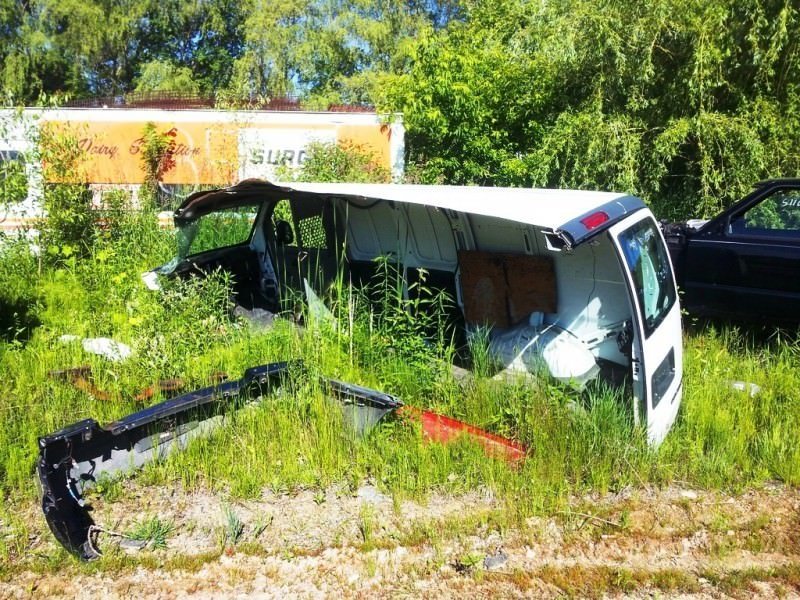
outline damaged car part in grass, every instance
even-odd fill
[[[111,477],[130,472],[154,460],[164,458],[175,450],[182,450],[194,438],[206,435],[221,425],[224,416],[253,402],[283,386],[289,377],[304,370],[300,361],[267,364],[247,369],[241,379],[225,382],[181,395],[147,408],[104,426],[92,419],[86,419],[39,439],[39,455],[37,471],[42,488],[42,508],[49,527],[58,541],[72,553],[84,560],[96,558],[99,554],[91,533],[100,530],[95,525],[83,496],[84,491],[105,477]],[[403,405],[396,397],[367,388],[332,379],[321,379],[322,386],[329,396],[341,404],[345,422],[352,426],[357,435],[363,435],[388,413]],[[65,376],[87,375],[86,367],[61,371]]]
[[[49,527],[58,541],[72,553],[86,561],[100,556],[92,533],[102,530],[95,525],[83,496],[84,492],[104,477],[111,477],[130,472],[153,460],[164,458],[175,450],[183,450],[192,438],[206,435],[221,425],[225,415],[256,401],[284,386],[289,378],[304,371],[301,361],[268,364],[248,369],[241,379],[222,383],[175,397],[111,423],[103,428],[93,418],[81,421],[40,439],[37,470],[42,489],[42,508]],[[358,436],[363,436],[387,415],[402,410],[401,416],[419,424],[425,439],[445,444],[465,436],[482,447],[488,456],[502,458],[514,466],[524,458],[526,450],[523,445],[431,411],[407,407],[396,397],[373,389],[328,378],[320,378],[322,391],[341,406],[343,422]],[[85,374],[87,370],[78,368],[63,372]]]
[[[205,434],[219,425],[224,414],[280,385],[296,365],[292,363],[274,363],[248,369],[242,378],[183,394],[127,416],[104,427],[92,419],[86,419],[39,439],[38,476],[42,486],[42,508],[49,527],[58,541],[72,553],[83,559],[97,558],[89,535],[94,524],[82,493],[101,478],[128,472],[186,445],[190,439]]]
[[[627,381],[626,407],[634,424],[646,429],[650,444],[660,444],[676,418],[682,394],[682,338],[680,308],[669,255],[657,223],[643,201],[631,195],[585,191],[378,184],[291,183],[291,187],[250,179],[232,187],[191,194],[173,215],[179,240],[177,258],[147,274],[148,286],[156,287],[158,275],[187,278],[222,269],[231,274],[235,304],[247,310],[261,309],[273,313],[293,313],[298,297],[325,296],[337,281],[365,290],[388,265],[399,274],[404,298],[411,304],[421,300],[423,288],[433,297],[447,296],[453,303],[445,309],[449,330],[439,337],[458,340],[459,347],[467,347],[472,336],[488,330],[488,352],[507,370],[552,377],[579,390],[595,379],[614,385]]]

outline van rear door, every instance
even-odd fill
[[[676,287],[668,252],[660,231],[649,210],[639,211],[610,228],[609,234],[617,250],[628,287],[633,314],[632,373],[636,420],[647,427],[648,440],[655,445],[661,442],[675,419],[680,402],[682,387],[682,338],[681,319]]]

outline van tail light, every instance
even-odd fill
[[[609,216],[606,212],[602,211],[598,211],[580,220],[581,223],[585,226],[587,230],[592,230],[605,223],[609,220]]]

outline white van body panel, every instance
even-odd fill
[[[648,333],[645,326],[644,309],[635,291],[636,284],[621,249],[621,237],[625,232],[649,222],[651,234],[663,250],[663,259],[670,272],[669,285],[675,290],[674,273],[662,234],[649,211],[640,211],[609,228],[608,236],[620,251],[620,266],[629,285],[629,303],[635,307],[633,351],[632,363],[633,389],[638,410],[634,413],[646,427],[649,442],[655,446],[661,443],[675,420],[682,397],[683,364],[681,315],[679,303],[676,299],[657,327]]]
[[[285,185],[294,190],[334,196],[342,195],[367,199],[380,199],[410,205],[423,205],[440,209],[451,210],[478,216],[494,217],[520,224],[533,225],[555,231],[567,223],[608,203],[633,198],[626,194],[578,190],[555,190],[547,189],[428,185],[330,183],[309,183],[293,182]]]
[[[620,271],[617,253],[613,246],[603,235],[579,246],[569,253],[556,253],[554,257],[557,277],[559,304],[558,316],[560,325],[573,332],[578,337],[585,340],[596,349],[596,356],[624,365],[626,361],[617,348],[612,332],[617,331],[625,320],[630,318],[631,312],[628,296],[628,287]]]
[[[249,243],[250,252],[262,262],[261,289],[275,290],[309,283],[320,295],[337,263],[363,284],[374,272],[376,258],[384,257],[397,266],[407,286],[406,294],[413,293],[409,282],[423,278],[415,270],[427,270],[437,289],[454,297],[461,330],[467,334],[488,326],[490,350],[509,369],[534,373],[544,364],[550,375],[579,389],[596,376],[615,385],[633,381],[633,422],[647,427],[649,441],[659,444],[675,419],[680,400],[682,334],[674,277],[668,276],[674,304],[654,330],[647,333],[631,275],[617,237],[640,222],[656,225],[651,212],[640,199],[623,194],[566,190],[368,184],[294,183],[280,186],[252,180],[230,188],[191,195],[175,213],[176,226],[188,225],[215,211],[255,204],[263,205]],[[302,230],[314,219],[320,224],[327,222],[328,245],[319,245],[322,233],[314,233],[313,244],[304,245]],[[659,264],[669,270],[668,254],[662,237],[648,232],[647,242],[667,258]],[[654,402],[652,379],[657,370],[665,386],[671,373],[669,390],[660,389],[661,402]],[[278,225],[301,233],[299,240],[278,243]],[[190,253],[178,259],[194,263],[202,256]],[[220,248],[212,258],[218,263],[227,251]],[[241,247],[230,247],[229,253],[242,252]],[[272,214],[282,202],[279,218]]]

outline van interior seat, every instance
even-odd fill
[[[581,388],[597,376],[600,370],[596,358],[591,349],[586,343],[571,332],[555,324],[545,324],[542,313],[533,313],[529,322],[524,322],[506,330],[492,330],[489,342],[489,352],[496,359],[500,361],[507,370],[526,372],[536,375],[545,370],[556,380]]]

